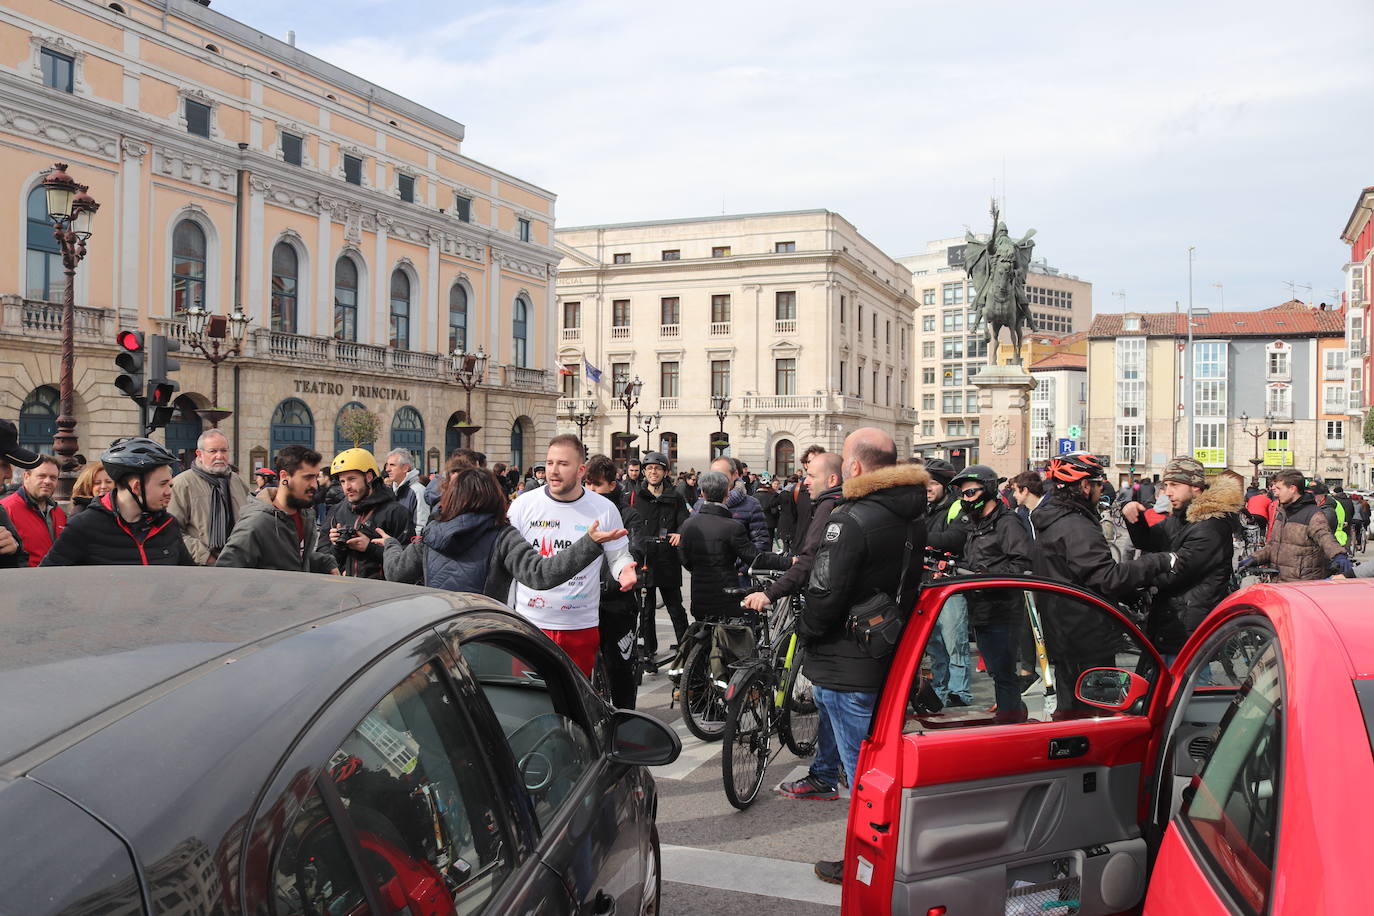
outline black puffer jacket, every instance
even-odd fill
[[[880,592],[894,596],[900,581],[907,531],[914,519],[917,550],[925,541],[926,490],[929,473],[917,464],[885,467],[847,480],[842,486],[846,501],[833,509],[821,530],[820,539],[797,629],[807,646],[803,670],[814,683],[833,690],[852,692],[879,692],[892,658],[873,659],[860,647],[847,626],[852,608]],[[909,612],[920,580],[918,575],[911,577],[898,604]]]
[[[811,505],[811,518],[814,523],[808,526],[805,541],[795,553],[796,560],[781,578],[767,586],[764,591],[771,602],[782,596],[799,593],[805,588],[815,561],[815,556],[820,544],[820,533],[834,508],[842,499],[842,487],[838,485],[823,491]],[[799,548],[795,542],[792,547]]]
[[[1152,603],[1145,631],[1161,655],[1177,654],[1189,636],[1218,603],[1229,593],[1234,546],[1232,521],[1242,504],[1240,484],[1223,475],[1209,488],[1191,500],[1185,513],[1173,512],[1157,525],[1149,526],[1141,512],[1136,522],[1127,524],[1133,546],[1149,553],[1175,553],[1174,584],[1162,587]]]
[[[601,569],[600,623],[614,631],[622,633],[633,627],[639,610],[636,590],[621,591],[618,579],[612,574],[609,563],[602,563]],[[615,505],[627,534],[630,553],[637,563],[643,563],[646,556],[645,538],[653,531],[641,510],[645,503],[635,498],[639,491],[628,494],[618,487],[604,496]],[[667,564],[676,572],[679,586],[681,577],[675,550],[670,546],[664,545],[671,558],[671,563],[657,562],[654,571],[656,582],[659,571]],[[677,495],[674,488],[666,485],[665,494]],[[684,503],[681,511],[686,512]]]
[[[777,554],[762,552],[750,540],[742,523],[732,518],[729,510],[718,503],[705,503],[682,527],[680,543],[678,549],[683,566],[691,572],[691,612],[696,619],[710,619],[739,611],[739,599],[725,595],[723,589],[738,585],[737,562],[746,567],[758,558],[760,567],[774,569],[787,569],[790,559]]]
[[[1024,575],[1032,570],[1032,542],[1020,519],[999,500],[994,500],[991,514],[966,520],[968,535],[964,548],[963,566],[976,573],[1014,577]],[[976,627],[1015,623],[1024,610],[1024,598],[1020,592],[1008,589],[969,590],[967,597],[970,624]]]
[[[98,500],[94,500],[77,516],[69,521],[39,565],[44,566],[115,565],[197,565],[185,545],[179,522],[164,510],[152,514],[131,525],[123,520],[112,507],[115,494],[111,493]]]
[[[660,537],[680,532],[689,515],[688,507],[677,488],[665,480],[662,495],[656,497],[645,482],[621,501],[640,515],[643,523],[642,538]],[[682,583],[681,569],[676,551],[672,546],[665,543],[645,546],[646,556],[652,570],[653,581],[656,586],[680,587]],[[622,509],[622,520],[629,524]]]
[[[339,502],[330,512],[320,531],[318,551],[332,553],[343,575],[365,578],[383,579],[383,546],[373,543],[363,553],[348,548],[344,542],[331,543],[329,533],[334,526],[345,528],[355,527],[359,522],[381,530],[404,543],[408,543],[414,532],[413,516],[396,498],[383,479],[376,479],[371,490],[356,506],[345,500]]]
[[[946,485],[944,494],[939,501],[928,506],[926,521],[926,539],[928,546],[935,550],[952,554],[957,557],[962,557],[969,530],[968,520],[961,510],[952,488]]]

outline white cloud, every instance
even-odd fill
[[[986,220],[987,196],[1003,176],[1013,228],[1039,227],[1039,254],[1097,284],[1099,309],[1118,306],[1106,291],[1125,287],[1134,308],[1169,308],[1183,294],[1184,250],[1198,246],[1197,290],[1222,281],[1231,307],[1261,307],[1285,298],[1281,279],[1335,286],[1344,254],[1336,236],[1359,187],[1374,182],[1364,163],[1372,139],[1367,102],[1374,78],[1359,39],[1374,23],[1367,0],[1316,2],[1158,2],[1124,10],[1117,4],[1075,2],[763,3],[634,4],[587,0],[514,4],[411,3],[395,21],[377,14],[400,4],[355,3],[316,35],[296,24],[302,47],[465,123],[465,153],[558,192],[560,225],[697,215],[730,212],[824,206],[839,211],[893,255]]]

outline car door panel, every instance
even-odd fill
[[[1104,916],[1137,906],[1144,894],[1148,850],[1141,829],[1141,783],[1169,680],[1160,660],[1141,633],[1123,615],[1087,594],[1057,583],[983,580],[976,588],[1013,588],[1037,592],[1025,605],[1040,608],[1039,624],[1049,624],[1047,609],[1071,600],[1077,613],[1092,613],[1136,642],[1131,648],[1153,684],[1152,693],[1130,714],[1115,715],[1068,702],[1074,684],[1056,685],[1062,705],[1051,714],[1051,705],[1025,723],[962,726],[960,709],[941,723],[938,715],[909,714],[908,698],[938,613],[947,598],[974,585],[927,587],[900,645],[861,757],[850,816],[844,901],[846,912],[924,914],[944,906],[951,913],[1070,912],[1064,901],[1076,900],[1079,916]],[[1060,644],[1065,671],[1082,670]],[[1048,591],[1056,601],[1039,601]]]

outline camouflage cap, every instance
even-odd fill
[[[1177,456],[1168,462],[1160,478],[1164,482],[1173,481],[1204,488],[1207,484],[1204,465],[1196,459],[1188,456]]]

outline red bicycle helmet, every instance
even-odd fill
[[[1074,483],[1084,480],[1104,480],[1106,475],[1105,470],[1096,456],[1085,452],[1077,452],[1054,457],[1050,462],[1047,471],[1049,479],[1064,483]]]

